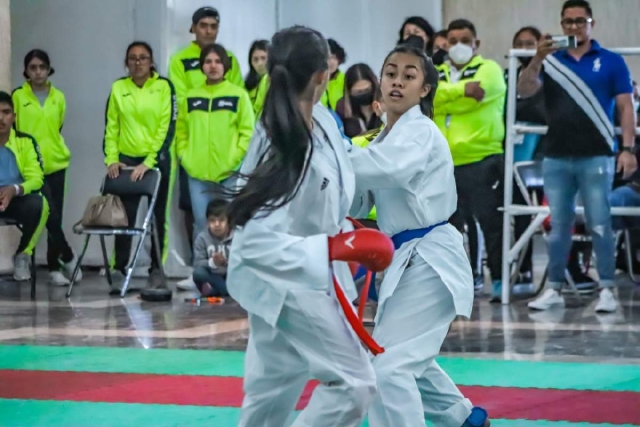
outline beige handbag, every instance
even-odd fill
[[[84,214],[80,223],[84,228],[97,227],[120,228],[128,227],[128,220],[124,206],[120,198],[114,195],[106,195],[102,196],[97,196],[90,199],[85,210]]]

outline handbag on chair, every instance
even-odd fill
[[[98,196],[91,198],[87,204],[83,217],[79,223],[86,228],[104,227],[111,228],[123,228],[128,227],[128,220],[124,206],[121,200],[118,196],[106,194],[106,195]]]

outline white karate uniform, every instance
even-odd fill
[[[295,198],[285,206],[265,216],[259,214],[235,233],[231,248],[227,284],[230,295],[249,313],[250,334],[245,363],[244,397],[240,427],[284,427],[293,410],[307,381],[313,377],[322,383],[315,390],[308,406],[297,418],[293,426],[360,427],[375,393],[375,375],[368,356],[347,321],[334,293],[332,274],[335,274],[350,300],[356,297],[355,287],[347,264],[343,262],[328,263],[328,237],[348,229],[349,224],[345,219],[352,202],[355,184],[353,173],[344,144],[334,119],[324,107],[316,106],[313,111],[314,125],[313,133],[314,149],[306,176]],[[241,173],[250,173],[266,150],[268,142],[263,129],[258,126],[242,168]]]
[[[472,275],[461,234],[452,226],[447,224],[435,228],[424,237],[404,243],[396,252],[392,263],[386,272],[381,286],[374,338],[385,349],[384,353],[375,357],[373,363],[377,378],[378,392],[369,412],[370,427],[424,427],[425,418],[438,427],[461,427],[471,412],[472,406],[434,359],[438,355],[451,323],[457,315],[470,317],[474,293]],[[385,130],[367,148],[351,147],[349,153],[356,176],[356,196],[352,212],[354,216],[366,214],[375,201],[378,227],[390,237],[406,230],[421,229],[447,221],[456,209],[457,198],[452,157],[447,142],[435,124],[416,106],[404,114],[390,131]]]

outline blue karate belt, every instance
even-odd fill
[[[448,224],[449,222],[445,221],[425,228],[410,230],[406,230],[395,235],[391,238],[394,244],[396,250],[400,248],[403,244],[412,240],[422,238],[432,231],[434,229],[441,226]]]
[[[448,224],[449,222],[445,221],[425,228],[408,230],[398,233],[391,238],[397,251],[404,243],[412,240],[421,238],[425,236],[435,228]],[[374,271],[371,278],[372,285],[369,289],[368,299],[378,302],[378,297],[375,286],[375,281],[376,275]],[[357,280],[366,275],[367,271],[364,267],[360,266],[353,280]]]

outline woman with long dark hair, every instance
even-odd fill
[[[46,223],[48,235],[47,246],[47,262],[50,276],[49,283],[59,286],[69,285],[69,280],[77,263],[77,258],[67,240],[62,227],[66,180],[66,172],[70,163],[71,154],[61,133],[64,124],[66,112],[66,102],[64,94],[50,82],[49,77],[55,73],[51,65],[49,56],[44,50],[34,49],[24,57],[24,75],[26,82],[14,91],[12,96],[16,115],[15,127],[17,131],[32,135],[37,143],[41,153],[44,173],[44,184],[42,190],[49,204],[49,216]],[[76,280],[81,280],[82,275],[80,269]]]
[[[263,79],[267,79],[267,70],[268,48],[269,43],[268,40],[256,40],[251,45],[249,53],[249,64],[250,68],[245,80],[245,88],[249,94],[252,104],[255,105],[259,91],[259,88]]]
[[[327,43],[319,32],[303,27],[293,27],[274,34],[269,54],[269,74],[271,82],[260,121],[241,171],[246,181],[227,211],[231,222],[236,228],[230,254],[227,285],[230,294],[249,314],[250,334],[247,352],[244,388],[245,393],[240,426],[282,427],[286,424],[308,379],[315,378],[319,383],[307,408],[297,418],[293,426],[327,426],[360,427],[375,390],[375,380],[369,359],[336,300],[341,288],[353,300],[357,295],[347,263],[331,261],[348,259],[379,268],[384,264],[371,265],[370,254],[375,258],[392,251],[385,237],[370,229],[338,234],[348,226],[345,219],[354,191],[353,176],[344,143],[333,118],[324,107],[316,105],[324,92],[329,78]],[[338,287],[332,287],[332,272],[339,281]]]
[[[424,427],[425,419],[435,425],[481,427],[490,425],[485,410],[474,408],[435,361],[451,324],[458,315],[470,317],[474,295],[472,275],[460,233],[447,220],[456,210],[457,198],[452,157],[446,140],[433,121],[433,102],[439,78],[436,68],[422,49],[399,45],[384,60],[381,81],[381,90],[388,121],[381,134],[365,149],[353,145],[349,154],[356,176],[356,187],[365,194],[374,196],[357,198],[353,209],[362,215],[368,213],[374,199],[379,229],[392,237],[396,251],[392,264],[386,271],[381,287],[374,338],[386,351],[372,359],[377,378],[378,392],[369,412],[369,426],[374,427]]]
[[[155,245],[151,252],[151,263],[149,283],[153,287],[162,287],[166,285],[166,280],[159,268],[166,258],[168,247],[170,197],[175,175],[174,163],[172,157],[176,126],[177,107],[176,94],[173,84],[167,79],[159,75],[154,64],[153,50],[150,45],[142,41],[135,41],[128,46],[124,60],[130,76],[114,81],[107,104],[104,143],[105,162],[108,168],[108,175],[112,178],[117,178],[124,167],[134,168],[131,177],[132,181],[140,181],[151,168],[158,168],[161,173],[161,180],[154,212],[158,229],[161,259],[157,259]],[[128,236],[116,236],[114,269],[117,278],[123,281],[129,262],[132,238]],[[132,196],[121,196],[130,225],[135,223],[140,197]],[[112,293],[119,293],[119,289],[112,289]]]
[[[367,64],[360,63],[352,66],[348,69],[345,75],[345,86],[344,90],[345,96],[338,104],[336,111],[344,123],[344,129],[345,135],[351,138],[362,134],[370,130],[379,129],[382,123],[379,117],[375,114],[374,107],[375,95],[379,87],[378,79],[373,71]]]

